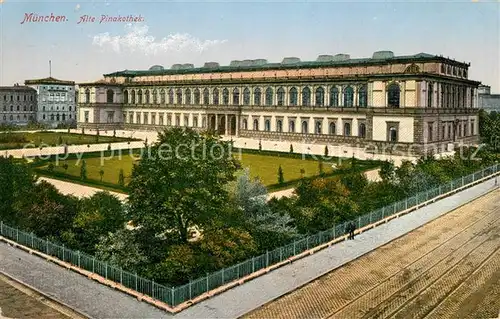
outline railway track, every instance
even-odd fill
[[[436,220],[316,280],[311,283],[248,314],[247,318],[423,318],[451,318],[464,317],[464,312],[476,314],[470,318],[478,318],[478,311],[484,312],[485,318],[497,315],[500,303],[498,283],[500,275],[500,204],[496,203],[500,195],[500,191],[495,191]],[[486,286],[490,287],[483,294],[483,299],[488,297],[492,301],[482,306],[477,302],[477,293],[484,290]],[[476,300],[471,304],[477,304],[477,309],[465,309],[463,305],[472,305],[465,300]]]

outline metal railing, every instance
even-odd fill
[[[99,275],[107,279],[163,302],[173,307],[221,286],[249,275],[255,272],[286,260],[291,257],[345,235],[346,226],[350,221],[324,231],[299,239],[288,245],[280,247],[232,266],[217,271],[178,287],[169,287],[141,277],[135,274],[96,259],[90,255],[69,249],[37,237],[32,233],[24,232],[0,222],[0,235],[12,240],[20,244],[43,253],[57,258],[80,268]],[[404,200],[394,203],[359,217],[355,221],[358,229],[418,205],[434,198],[452,191],[494,174],[500,171],[500,165],[496,164],[475,173],[462,177],[440,186],[417,194]]]

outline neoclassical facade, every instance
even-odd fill
[[[362,148],[375,153],[397,144],[397,151],[417,155],[432,152],[450,151],[457,143],[474,144],[478,141],[478,123],[477,90],[479,83],[468,79],[469,64],[442,57],[422,53],[410,56],[396,56],[390,51],[378,51],[371,58],[353,59],[344,54],[319,56],[317,60],[304,62],[297,58],[286,58],[280,63],[269,63],[263,59],[234,61],[227,67],[209,61],[202,67],[196,68],[191,64],[175,64],[169,70],[157,65],[143,71],[123,71],[107,74],[97,82],[79,84],[78,125],[84,127],[108,129],[112,128],[144,130],[175,126],[184,126],[216,131],[222,134],[262,140],[298,141]]]
[[[75,82],[61,80],[50,77],[49,78],[26,80],[25,85],[29,86],[36,90],[38,97],[38,104],[36,118],[38,122],[54,127],[60,124],[68,125],[77,121],[76,101]]]
[[[27,125],[28,123],[36,121],[37,101],[37,91],[29,87],[15,84],[17,85],[6,87],[0,87],[0,124],[5,125]]]

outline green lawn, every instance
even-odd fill
[[[259,177],[265,186],[278,183],[278,169],[281,164],[284,175],[285,182],[302,178],[301,169],[304,170],[304,177],[314,176],[319,174],[319,165],[317,161],[311,160],[303,160],[299,158],[282,157],[266,155],[241,153],[236,156],[244,168],[249,168],[252,177]],[[103,182],[118,185],[120,168],[124,170],[125,180],[127,184],[132,170],[132,166],[135,159],[127,153],[120,158],[116,156],[111,159],[98,157],[85,159],[87,168],[87,178],[99,182],[101,178],[99,172],[101,168],[104,172],[102,179]],[[76,177],[80,176],[81,161],[74,159],[64,161],[54,162],[54,172],[67,174]],[[326,174],[332,171],[331,163],[324,162],[323,166],[323,170]],[[63,167],[64,163],[68,164],[67,171]],[[41,168],[45,170],[49,167],[45,165]]]
[[[96,135],[86,135],[70,133],[54,132],[45,132],[36,132],[32,133],[24,132],[4,132],[0,133],[0,149],[11,149],[24,148],[27,144],[30,147],[40,147],[40,145],[49,146],[55,146],[64,144],[71,145],[92,144],[99,143],[122,142],[131,139],[117,137],[101,136],[97,139]]]

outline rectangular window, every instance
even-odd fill
[[[107,123],[114,123],[114,111],[108,111],[107,114]]]
[[[163,126],[164,119],[163,115],[159,115],[159,125]]]
[[[156,125],[156,115],[153,113],[151,116],[151,123],[152,125]]]
[[[473,120],[471,120],[470,125],[470,133],[473,137],[475,134],[475,121]]]
[[[89,121],[89,111],[85,111],[84,114],[84,119],[85,123],[88,123]]]
[[[435,123],[429,123],[428,126],[428,142],[432,142],[434,137],[433,130],[433,124]]]

